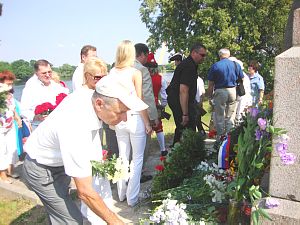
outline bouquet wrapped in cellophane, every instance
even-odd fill
[[[106,157],[108,151],[104,150],[103,151],[103,159],[100,161],[91,160],[92,168],[92,172],[93,176],[98,176],[105,177],[109,180],[112,180],[112,183],[116,183],[118,181],[123,179],[128,180],[130,175],[129,170],[129,164],[128,160],[124,160],[123,158],[119,157],[117,158],[115,154],[111,155],[113,156],[109,158]]]

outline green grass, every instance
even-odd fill
[[[175,126],[174,120],[171,109],[170,109],[168,105],[165,110],[166,110],[166,112],[171,114],[172,115],[170,119],[171,120],[162,119],[163,127],[165,135],[172,134],[174,134]],[[207,100],[203,102],[203,107],[207,112],[207,114],[202,117],[202,122],[203,122],[208,125],[209,125],[210,120],[211,116],[211,112],[210,106],[208,101]],[[203,126],[205,130],[207,130],[209,129],[205,126]]]
[[[3,225],[30,225],[37,224],[46,225],[48,224],[47,220],[47,216],[42,206],[36,206],[29,201],[23,199],[11,200],[0,197],[0,224]]]

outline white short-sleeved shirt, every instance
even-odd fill
[[[56,96],[61,93],[69,94],[69,90],[67,88],[63,87],[59,84],[51,80],[50,85],[46,86],[38,79],[37,75],[34,74],[31,78],[27,81],[22,93],[21,102],[21,114],[29,120],[32,121],[35,115],[34,113],[36,106],[42,104],[46,102],[48,102],[54,105],[56,105]]]
[[[205,94],[205,89],[203,79],[198,76],[197,81],[197,90],[195,98],[198,103],[200,102],[201,98],[201,96]]]
[[[91,176],[92,172],[90,160],[102,160],[102,148],[99,134],[99,130],[102,126],[102,122],[98,118],[93,107],[91,98],[94,91],[89,89],[82,88],[66,97],[64,100],[33,133],[29,137],[24,147],[25,150],[32,159],[36,159],[38,163],[48,166],[64,166],[66,174],[73,177],[84,177]]]
[[[73,91],[74,91],[82,87],[84,82],[84,65],[83,63],[79,63],[79,64],[75,70],[72,77],[72,87]]]

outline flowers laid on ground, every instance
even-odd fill
[[[160,164],[156,166],[157,173],[153,180],[152,185],[152,192],[157,193],[171,188],[176,187],[182,183],[184,179],[192,176],[193,169],[206,157],[206,152],[203,139],[199,135],[194,132],[190,130],[185,130],[183,133],[182,140],[180,144],[175,144],[175,145],[171,152],[171,156],[167,155],[167,158],[161,158]]]
[[[46,102],[36,106],[35,111],[34,110],[35,115],[49,115],[63,100],[67,95],[65,93],[61,93],[56,96],[56,105],[51,104],[50,102]]]
[[[250,218],[253,224],[258,224],[259,218],[263,217],[271,219],[262,206],[262,197],[269,196],[260,185],[263,175],[269,169],[270,165],[271,154],[273,150],[273,142],[275,152],[280,158],[283,165],[288,165],[293,164],[296,160],[296,156],[292,153],[288,151],[288,143],[289,137],[286,135],[287,131],[273,126],[272,103],[266,101],[258,108],[250,108],[246,114],[242,123],[230,132],[230,138],[228,160],[230,164],[226,170],[220,170],[216,164],[217,156],[212,151],[212,155],[208,155],[206,150],[196,138],[195,133],[191,132],[187,132],[183,135],[183,139],[180,144],[176,145],[172,152],[156,166],[157,173],[153,180],[152,197],[156,211],[152,216],[152,222],[163,224],[169,224],[159,219],[164,214],[161,208],[164,206],[158,206],[157,203],[171,198],[167,195],[170,193],[173,199],[177,199],[177,204],[182,203],[187,207],[183,210],[190,216],[188,222],[195,221],[204,221],[210,223],[226,222],[229,224],[236,224],[240,222],[243,224],[250,224]],[[274,199],[267,197],[265,203],[265,208],[277,207],[280,204]],[[236,206],[234,211],[228,212],[232,207],[228,206]],[[201,152],[202,159],[197,155]],[[233,217],[233,212],[234,213],[238,217]]]
[[[171,199],[171,194],[168,194],[168,198],[162,201],[162,204],[155,209],[153,214],[151,215],[149,219],[153,222],[157,224],[176,225],[188,225],[188,216],[186,212],[185,213],[186,205],[182,203],[178,203],[178,201],[176,200]]]
[[[92,172],[93,176],[98,176],[105,177],[109,180],[112,180],[112,183],[115,183],[120,180],[125,179],[125,180],[129,179],[130,175],[129,170],[129,164],[128,160],[125,160],[120,157],[117,158],[115,154],[111,157],[107,157],[107,151],[103,149],[102,155],[103,153],[103,157],[101,161],[96,161],[92,160],[91,162],[92,166]]]

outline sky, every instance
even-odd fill
[[[130,40],[134,43],[146,43],[150,34],[147,29],[145,24],[141,22],[139,13],[140,1],[136,0],[47,0],[41,1],[37,0],[0,0],[3,5],[2,16],[0,16],[0,61],[11,62],[19,59],[30,60],[46,59],[51,62],[54,66],[60,66],[65,63],[72,65],[77,65],[80,60],[80,51],[82,47],[87,44],[94,45],[97,49],[97,55],[106,62],[111,64],[114,60],[117,46],[121,41],[126,39]],[[168,54],[164,53],[160,64],[167,63]],[[155,54],[157,60],[159,59],[161,52],[166,52],[159,50]]]

